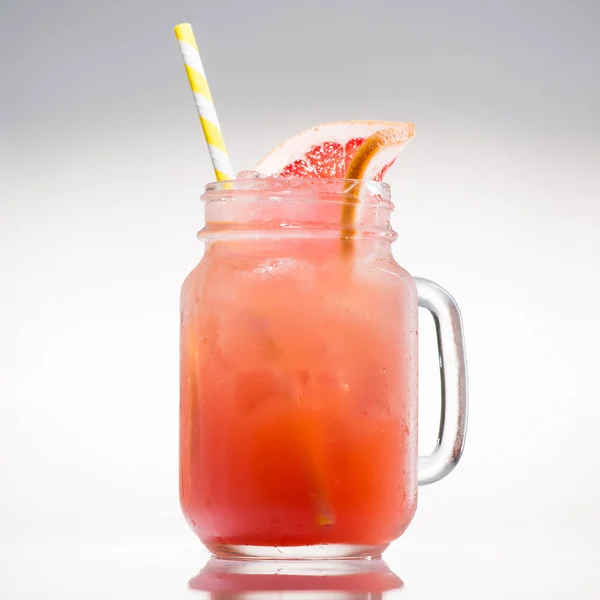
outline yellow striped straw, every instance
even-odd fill
[[[214,104],[191,25],[187,23],[181,23],[174,28],[175,34],[179,42],[181,52],[190,86],[192,90],[203,130],[207,143],[217,180],[222,181],[235,179],[233,169],[227,152]]]

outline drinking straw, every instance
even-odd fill
[[[194,96],[195,102],[217,180],[222,181],[234,179],[234,172],[227,152],[213,100],[202,63],[198,48],[192,28],[189,23],[181,23],[174,28],[175,34],[179,42],[181,52],[189,83]]]
[[[179,43],[189,83],[193,94],[213,165],[216,177],[218,181],[234,180],[234,173],[226,148],[212,97],[191,25],[187,23],[183,23],[176,26],[174,30]],[[304,426],[312,483],[318,490],[316,501],[316,523],[322,526],[334,524],[335,516],[325,491],[328,486],[323,472],[321,450],[320,446],[315,438],[314,426],[305,420]]]

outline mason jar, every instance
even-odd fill
[[[369,181],[253,178],[207,184],[204,196],[205,226],[197,235],[206,245],[203,257],[182,285],[181,307],[180,500],[186,520],[213,555],[225,557],[302,558],[376,557],[406,530],[416,510],[418,483],[430,483],[446,475],[460,459],[466,427],[466,372],[461,317],[454,300],[441,288],[428,280],[412,278],[393,258],[390,189],[385,183]],[[442,380],[442,410],[438,443],[431,456],[417,457],[418,305],[432,311],[437,328]],[[351,213],[351,227],[341,218]]]

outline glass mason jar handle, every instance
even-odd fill
[[[467,404],[468,400],[466,360],[462,322],[459,308],[450,294],[434,282],[421,278],[415,278],[418,295],[418,305],[428,310],[433,317],[435,324],[440,364],[441,386],[441,415],[437,443],[432,453],[418,458],[418,485],[429,484],[440,480],[450,473],[459,461],[464,447],[467,419]]]

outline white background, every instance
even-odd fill
[[[194,233],[203,225],[199,195],[212,172],[171,28],[186,19],[194,25],[235,167],[248,168],[273,146],[302,129],[331,119],[368,118],[415,121],[418,135],[389,174],[395,200],[396,259],[413,274],[433,279],[452,292],[462,309],[467,337],[471,406],[467,446],[461,465],[446,481],[421,490],[419,511],[407,534],[391,548],[392,557],[423,557],[415,573],[426,573],[424,561],[453,551],[457,564],[480,557],[472,548],[503,548],[504,575],[543,550],[553,557],[554,591],[577,580],[591,596],[600,529],[598,351],[600,284],[600,85],[597,65],[599,5],[592,1],[375,3],[306,1],[284,9],[274,0],[253,2],[41,2],[0,2],[0,161],[0,547],[10,561],[0,565],[0,584],[17,597],[24,581],[3,575],[29,571],[17,558],[49,548],[171,548],[194,551],[199,546],[180,515],[177,494],[178,374],[178,287],[202,254]],[[423,450],[432,439],[438,390],[432,327],[423,323],[421,393]],[[460,576],[453,585],[455,593],[471,589]]]

